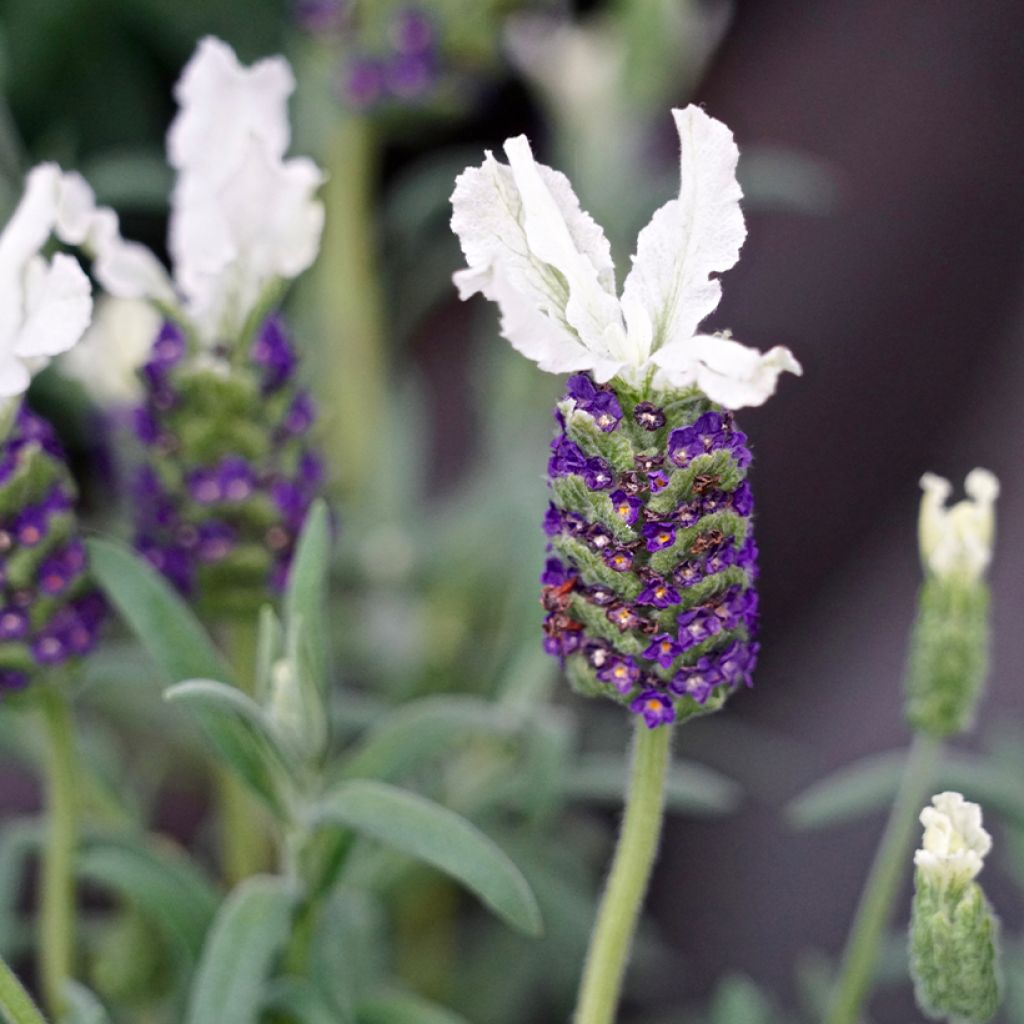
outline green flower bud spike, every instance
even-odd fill
[[[920,549],[926,576],[919,595],[918,614],[913,633],[907,678],[907,716],[914,729],[941,738],[965,731],[971,725],[988,669],[990,593],[984,577],[991,559],[995,528],[994,506],[1000,487],[993,473],[975,468],[965,479],[966,499],[947,509],[951,485],[941,477],[925,473],[919,525]]]
[[[929,1019],[984,1024],[993,1018],[1000,1004],[998,922],[976,878],[991,847],[991,838],[981,824],[981,808],[955,792],[943,792],[933,797],[932,804],[921,812],[920,820],[924,828],[922,846],[915,854],[915,888],[910,929],[910,968],[919,1008]]]

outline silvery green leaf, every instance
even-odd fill
[[[376,996],[360,1004],[357,1008],[356,1016],[357,1024],[468,1024],[465,1018],[450,1010],[411,993],[392,992]]]
[[[301,640],[295,640],[306,652],[315,685],[322,691],[328,686],[329,642],[327,621],[329,576],[331,556],[330,527],[327,506],[323,499],[317,499],[310,509],[299,537],[285,596],[285,628],[288,633],[301,632]]]
[[[905,751],[892,751],[863,758],[815,782],[787,806],[786,812],[791,822],[798,828],[820,828],[850,820],[888,805],[896,792],[906,756]]]
[[[193,960],[198,959],[208,928],[216,913],[220,896],[204,872],[179,849],[169,842],[124,835],[87,843],[77,858],[77,874],[109,893],[117,895],[139,910],[154,927],[163,931],[183,948]]]
[[[173,682],[193,678],[216,678],[232,680],[230,669],[193,612],[162,575],[127,546],[114,540],[93,538],[87,541],[91,573],[166,677]]]
[[[395,709],[374,723],[360,742],[347,754],[341,764],[338,778],[377,778],[385,780],[401,779],[431,759],[450,749],[452,745],[474,736],[509,737],[521,727],[522,717],[486,700],[467,696],[433,696],[419,699]]]
[[[521,873],[498,846],[471,823],[456,813],[423,797],[378,781],[356,779],[339,784],[313,808],[311,816],[313,825],[340,826],[385,843],[396,850],[430,865],[447,874],[476,894],[483,903],[514,928],[534,936],[542,933],[542,921],[535,897]]]
[[[40,819],[24,818],[5,821],[0,838],[0,955],[9,957],[21,953],[28,938],[26,928],[19,911],[25,873],[29,860],[41,845],[46,824]]]
[[[742,791],[734,781],[707,767],[692,761],[674,761],[670,768],[666,780],[666,808],[676,813],[706,815],[718,815],[732,813],[742,801]],[[618,755],[598,755],[585,756],[569,769],[565,781],[566,795],[572,799],[617,805],[621,804],[626,786],[627,772],[624,760]]]
[[[291,813],[297,787],[297,776],[292,756],[281,742],[262,708],[237,688],[210,680],[198,679],[180,683],[165,691],[165,699],[186,708],[194,715],[211,744],[224,761],[238,773],[278,816],[286,817]]]
[[[284,628],[272,606],[268,604],[261,607],[259,614],[257,634],[257,654],[254,692],[257,702],[263,705],[270,699],[273,667],[285,654]]]
[[[269,987],[264,1002],[265,1008],[270,1011],[284,1013],[291,1024],[355,1024],[354,1017],[346,1013],[340,1013],[336,1007],[329,1005],[311,982],[295,977],[287,977],[274,980]]]
[[[65,981],[64,994],[66,1001],[66,1009],[61,1018],[61,1024],[110,1024],[111,1019],[103,1005],[92,991],[82,984],[72,979]]]
[[[186,1024],[257,1024],[275,959],[287,940],[291,924],[293,896],[286,881],[278,877],[254,876],[243,881],[230,895],[221,908],[205,943],[189,1000]]]

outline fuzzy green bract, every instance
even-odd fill
[[[910,964],[918,1005],[929,1018],[939,1020],[951,1019],[966,1024],[985,1024],[993,1018],[999,1006],[1001,995],[998,968],[998,922],[980,886],[973,881],[942,884],[931,881],[920,868],[916,874],[910,936]]]
[[[983,580],[970,581],[933,575],[926,579],[919,594],[918,611],[912,638],[907,679],[907,716],[913,727],[938,737],[947,737],[967,730],[973,722],[976,706],[987,675],[989,659],[989,588]]]

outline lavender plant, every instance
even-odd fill
[[[455,276],[463,299],[479,292],[500,305],[503,332],[516,348],[550,372],[578,371],[556,413],[560,428],[549,465],[553,501],[544,522],[556,555],[545,568],[546,649],[565,660],[575,688],[627,704],[639,722],[625,821],[592,941],[575,1015],[579,1024],[601,1024],[615,1016],[628,951],[659,840],[670,729],[662,727],[720,707],[730,692],[749,679],[753,661],[755,547],[748,540],[751,499],[743,477],[751,458],[729,410],[765,401],[783,370],[800,373],[799,363],[781,346],[763,355],[724,336],[699,335],[697,326],[718,304],[721,286],[711,275],[735,264],[745,233],[735,174],[738,152],[729,129],[694,106],[674,113],[682,145],[680,196],[661,207],[639,237],[632,269],[618,298],[608,244],[599,227],[582,211],[565,177],[535,162],[524,136],[505,142],[508,167],[491,157],[459,177],[453,197],[453,226],[469,265]]]
[[[65,1007],[65,986],[72,973],[74,923],[72,862],[77,833],[74,740],[66,688],[73,665],[94,648],[106,606],[88,579],[86,554],[75,519],[75,488],[53,429],[23,403],[32,375],[77,342],[89,323],[92,307],[90,283],[73,257],[59,252],[47,259],[40,252],[52,237],[74,242],[75,228],[66,208],[70,181],[54,164],[43,164],[28,174],[24,194],[0,237],[0,288],[3,304],[0,319],[0,698],[38,709],[46,737],[45,773],[49,822],[42,870],[39,953],[41,982],[47,1003],[56,1014]]]

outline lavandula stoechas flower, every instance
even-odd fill
[[[288,62],[277,56],[244,68],[228,45],[209,37],[201,41],[175,89],[180,109],[168,132],[168,157],[176,172],[168,241],[174,265],[173,282],[148,250],[121,240],[112,211],[95,208],[87,186],[81,181],[80,212],[86,244],[95,253],[95,273],[109,294],[125,299],[146,299],[165,315],[140,370],[143,397],[134,414],[134,426],[144,457],[131,494],[139,549],[183,591],[224,611],[247,611],[283,586],[299,528],[321,484],[322,467],[308,440],[315,414],[311,398],[296,380],[297,353],[277,304],[286,284],[316,259],[324,213],[315,195],[323,176],[312,160],[284,157],[291,137],[286,104],[295,84]]]
[[[924,829],[921,846],[914,854],[915,881],[910,930],[910,970],[919,1007],[930,1019],[952,1019],[972,1024],[984,1024],[996,1014],[1000,1001],[998,922],[976,879],[993,844],[982,824],[982,809],[954,791],[935,795],[919,816]]]
[[[27,178],[25,194],[0,237],[0,696],[23,689],[39,674],[90,652],[105,614],[104,602],[88,581],[86,551],[78,532],[75,510],[76,490],[52,427],[29,410],[22,399],[33,374],[44,367],[50,358],[70,349],[86,329],[93,309],[89,282],[73,257],[59,252],[47,261],[39,252],[54,233],[60,241],[74,241],[63,208],[68,179],[54,164],[36,167]]]
[[[492,157],[459,176],[453,196],[453,225],[469,265],[455,276],[463,299],[479,291],[500,306],[502,331],[514,347],[552,373],[573,372],[555,414],[558,428],[548,465],[552,501],[543,523],[552,548],[544,582],[546,650],[564,660],[571,682],[584,693],[602,694],[628,706],[652,727],[715,708],[739,685],[749,685],[757,655],[757,549],[751,533],[752,497],[746,477],[752,456],[730,410],[766,401],[782,371],[800,372],[799,364],[784,347],[762,354],[723,336],[699,334],[698,326],[720,301],[720,283],[713,275],[735,264],[745,233],[735,172],[738,152],[729,129],[692,106],[674,113],[682,145],[680,194],[657,211],[638,239],[637,252],[619,297],[607,239],[579,204],[566,177],[534,161],[525,136],[506,141],[507,166]]]
[[[919,594],[917,616],[912,637],[907,684],[907,713],[913,727],[942,738],[963,730],[971,724],[988,669],[990,593],[985,574],[992,557],[995,528],[995,504],[999,491],[999,481],[987,470],[976,468],[965,479],[966,498],[949,508],[945,507],[952,490],[948,481],[930,473],[921,478],[923,493],[920,510],[919,539],[925,578]]]

